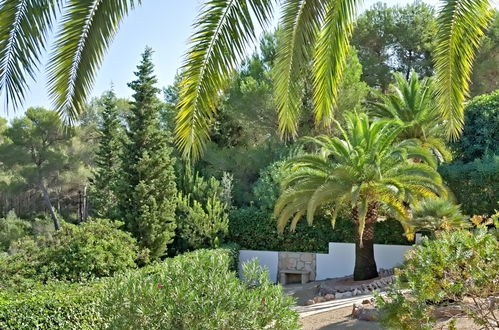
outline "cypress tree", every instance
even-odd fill
[[[151,60],[152,50],[147,47],[135,73],[136,79],[127,85],[134,90],[130,116],[127,119],[128,128],[127,132],[128,140],[123,155],[122,188],[120,192],[120,211],[128,229],[138,240],[141,247],[150,249],[150,258],[156,259],[164,255],[167,245],[173,241],[176,225],[175,220],[176,198],[177,191],[175,182],[174,159],[171,155],[172,150],[169,146],[169,137],[160,129],[159,114],[161,104],[157,96],[159,89],[154,86],[157,81],[153,71],[154,67]]]
[[[101,121],[99,129],[100,133],[99,145],[96,155],[96,171],[90,187],[90,213],[95,216],[104,218],[117,219],[117,198],[116,193],[121,165],[121,156],[123,148],[122,140],[120,137],[122,129],[116,104],[116,98],[114,92],[111,90],[104,93],[100,101],[103,108],[101,115]]]

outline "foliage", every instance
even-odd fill
[[[411,210],[411,218],[408,222],[409,226],[414,228],[415,231],[422,231],[433,233],[440,230],[446,230],[461,229],[470,227],[470,224],[466,216],[461,213],[460,206],[453,203],[447,199],[441,198],[425,198],[414,205]]]
[[[410,298],[405,296],[400,292],[402,283],[398,282],[386,297],[378,296],[377,301],[383,311],[381,321],[386,327],[401,329],[429,329],[435,320],[432,313],[440,307],[448,305],[456,305],[464,309],[466,313],[472,317],[476,324],[491,329],[497,326],[499,320],[494,315],[495,305],[490,303],[489,298],[497,296],[499,286],[497,274],[499,267],[499,244],[495,233],[488,233],[486,229],[482,228],[472,232],[462,230],[438,233],[436,240],[425,240],[422,245],[417,246],[409,252],[402,274],[411,290]]]
[[[263,272],[247,274],[258,278],[259,286],[249,287],[239,280],[236,273],[229,268],[232,263],[229,251],[220,250],[199,250],[170,259],[156,265],[118,276],[111,282],[107,289],[109,294],[103,302],[104,309],[103,314],[111,328],[141,328],[156,329],[165,327],[173,329],[239,329],[243,328],[260,329],[268,327],[275,329],[298,329],[297,313],[291,310],[292,298],[284,295],[281,287],[273,284],[267,280],[267,274]]]
[[[286,174],[284,167],[286,161],[278,161],[273,163],[272,163],[260,171],[259,178],[253,186],[253,193],[255,197],[257,205],[263,210],[267,210],[268,211],[273,209],[280,194],[280,185]]]
[[[0,218],[0,251],[4,251],[8,250],[12,242],[14,242],[20,239],[28,234],[31,228],[30,223],[17,217],[14,210],[10,210],[4,218]]]
[[[44,255],[41,259],[42,267],[47,269],[48,273],[55,278],[77,281],[99,277],[107,277],[135,266],[135,261],[138,256],[138,250],[135,239],[128,233],[120,229],[123,223],[115,222],[105,219],[98,219],[94,221],[85,222],[79,225],[64,224],[60,231],[56,233],[51,241],[42,244],[41,249],[45,248]]]
[[[168,244],[172,243],[175,229],[176,185],[173,165],[175,160],[171,155],[172,150],[169,146],[167,137],[160,127],[159,118],[159,101],[156,95],[159,90],[155,87],[156,79],[153,72],[153,65],[151,61],[152,51],[147,47],[135,74],[137,79],[128,84],[134,90],[131,114],[127,119],[127,131],[128,139],[122,157],[121,181],[118,193],[120,218],[124,220],[127,228],[137,239],[140,246],[150,250],[151,258],[156,259],[164,255]]]
[[[342,137],[331,137],[324,135],[306,140],[318,147],[318,153],[311,153],[291,158],[287,164],[288,172],[282,184],[282,192],[275,206],[274,214],[277,218],[278,229],[282,233],[289,220],[291,230],[295,229],[298,223],[305,214],[308,223],[312,225],[316,211],[320,207],[325,207],[332,212],[332,223],[334,227],[338,212],[343,207],[347,207],[351,212],[351,219],[356,232],[356,260],[354,272],[354,280],[365,280],[378,276],[374,256],[373,240],[375,236],[375,224],[378,220],[378,212],[383,206],[404,225],[409,216],[407,206],[423,197],[445,195],[446,191],[442,184],[442,179],[434,167],[435,163],[433,155],[413,140],[396,141],[404,127],[393,121],[377,121],[371,122],[367,116],[355,114],[348,117],[345,131],[341,129]],[[420,163],[412,162],[413,158],[418,158]]]
[[[456,161],[450,164],[443,164],[438,169],[442,176],[446,185],[449,187],[454,194],[464,213],[469,215],[476,214],[493,214],[495,209],[499,209],[499,156],[494,156],[476,160],[469,163],[464,163],[460,161]]]
[[[436,31],[436,21],[434,8],[422,2],[416,2],[402,7],[389,7],[385,4],[378,3],[366,11],[358,18],[353,36],[352,43],[358,51],[360,61],[363,67],[362,80],[372,87],[378,87],[385,92],[392,80],[391,72],[401,72],[407,79],[412,69],[422,76],[431,76],[433,72],[432,53],[434,46],[433,37]]]
[[[432,81],[429,77],[419,80],[419,76],[415,71],[411,71],[410,77],[407,80],[401,73],[393,73],[395,83],[390,86],[390,93],[386,95],[377,91],[376,94],[380,102],[371,102],[371,114],[378,118],[385,118],[398,120],[405,126],[399,137],[401,139],[418,139],[424,147],[432,151],[440,162],[450,161],[452,157],[451,153],[446,144],[445,138],[444,123],[436,107]]]
[[[475,96],[492,92],[499,89],[499,13],[496,9],[493,21],[485,35],[478,51],[477,57],[474,64],[470,90],[471,96]]]
[[[434,52],[435,74],[435,88],[437,95],[437,103],[443,117],[446,121],[447,133],[449,137],[456,138],[461,134],[464,122],[464,103],[469,93],[469,86],[475,54],[483,35],[491,20],[493,12],[492,4],[487,0],[467,1],[449,0],[441,7],[437,23],[437,31],[435,39],[436,46]]]
[[[10,255],[3,257],[5,262],[1,263],[0,285],[4,287],[11,287],[30,279],[44,281],[55,279],[61,280],[80,281],[87,280],[98,277],[107,277],[126,269],[135,267],[135,262],[138,257],[138,249],[135,241],[130,234],[119,229],[123,223],[114,222],[104,219],[98,219],[77,225],[63,223],[61,229],[51,237],[33,239],[29,238],[11,246]]]
[[[322,253],[328,253],[328,242],[342,242],[353,243],[355,239],[355,229],[348,218],[343,216],[339,217],[333,231],[329,217],[322,215],[310,226],[302,222],[298,223],[295,232],[287,231],[279,235],[276,224],[276,220],[269,211],[253,207],[245,207],[231,211],[230,215],[228,241],[235,242],[245,249],[256,250],[285,251],[292,251]],[[404,230],[398,221],[391,219],[375,223],[375,230],[377,234],[374,239],[374,243],[381,244],[392,244],[405,245],[412,244],[404,237]]]
[[[118,188],[121,164],[121,157],[123,150],[123,141],[120,137],[122,130],[114,92],[112,90],[105,93],[102,98],[102,107],[104,108],[101,115],[102,119],[99,129],[100,136],[99,143],[99,148],[96,153],[96,157],[95,161],[96,167],[95,174],[92,180],[90,200],[92,214],[102,217],[116,219],[118,213],[116,192]]]
[[[0,328],[5,329],[94,329],[103,327],[103,321],[99,309],[99,301],[103,294],[102,287],[98,282],[91,285],[72,284],[63,282],[55,282],[48,285],[34,284],[27,290],[20,292],[16,292],[4,290],[0,291]]]
[[[456,151],[457,157],[465,162],[470,162],[476,159],[494,155],[499,155],[499,90],[490,94],[478,96],[474,98],[467,104],[465,109],[464,126],[463,132],[459,139],[452,144]]]
[[[181,190],[178,195],[177,199],[178,201],[176,213],[177,229],[177,236],[173,245],[176,254],[187,250],[211,247],[218,247],[223,240],[227,232],[228,225],[227,204],[222,201],[222,197],[224,190],[219,181],[212,177],[207,180],[197,172],[193,173],[188,163],[184,168],[184,172],[180,177],[179,187]]]
[[[47,189],[47,182],[56,178],[70,165],[70,159],[68,154],[65,149],[70,140],[71,136],[64,131],[57,112],[46,110],[42,108],[31,108],[26,111],[25,117],[21,119],[15,119],[4,134],[11,142],[2,145],[2,149],[0,153],[2,162],[10,167],[22,166],[21,175],[30,185],[38,188],[43,195],[46,206],[50,213],[56,229],[59,229],[59,221],[56,216]]]

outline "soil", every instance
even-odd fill
[[[330,329],[346,329],[357,330],[382,329],[377,322],[372,322],[356,320],[351,317],[352,307],[350,306],[334,310],[305,317],[299,320],[305,330],[314,330],[319,329],[323,330]]]

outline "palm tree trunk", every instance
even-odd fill
[[[358,211],[356,207],[352,209],[352,218],[356,226],[356,233],[355,246],[356,244],[355,257],[354,280],[357,281],[372,279],[378,276],[377,268],[374,255],[374,242],[375,224],[377,220],[378,206],[378,202],[370,202],[368,206],[368,211],[366,215],[365,224],[361,245],[360,236],[358,232],[359,227],[358,216]]]

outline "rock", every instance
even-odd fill
[[[362,304],[369,304],[372,302],[368,299],[364,299],[362,302]]]
[[[296,264],[296,269],[299,270],[303,270],[305,267],[305,263],[301,261],[298,261]]]
[[[344,298],[348,298],[353,296],[353,293],[350,291],[348,291],[344,293],[343,296]]]
[[[326,301],[324,297],[320,296],[316,296],[316,298],[315,296],[313,300],[314,302],[315,303],[321,303]]]
[[[305,262],[312,262],[314,257],[312,254],[306,253],[308,254],[301,254],[300,259]]]
[[[361,308],[360,305],[356,304],[353,304],[352,309],[352,317],[356,318],[358,315],[360,308]]]
[[[324,297],[326,301],[330,301],[335,299],[335,295],[333,294],[326,294]]]
[[[356,304],[353,305],[352,316],[354,318],[365,321],[374,321],[378,320],[379,316],[379,312],[375,309],[368,308],[364,308],[363,306]]]
[[[305,306],[309,306],[314,304],[314,300],[310,300],[312,299],[308,300],[305,302]]]
[[[356,288],[353,292],[353,296],[356,296],[361,294],[361,291],[357,289]]]

